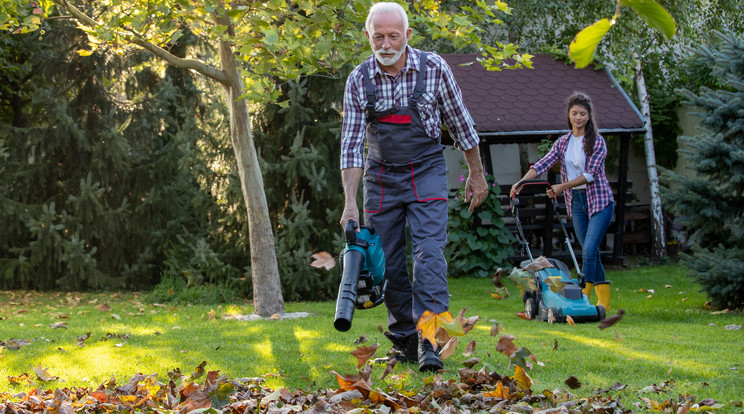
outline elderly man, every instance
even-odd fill
[[[488,191],[477,145],[479,141],[470,115],[462,100],[461,92],[447,64],[440,56],[409,47],[407,43],[411,35],[406,12],[399,4],[383,2],[372,5],[366,23],[366,32],[373,54],[351,72],[346,82],[341,147],[342,182],[345,194],[345,208],[341,218],[342,227],[349,220],[359,221],[359,211],[356,200],[360,179],[364,176],[364,216],[366,225],[373,227],[379,236],[386,256],[386,277],[388,281],[385,302],[388,312],[388,336],[400,362],[418,362],[420,371],[437,371],[444,366],[429,340],[421,339],[416,330],[417,321],[426,310],[439,314],[448,310],[447,264],[443,253],[447,241],[448,199],[447,173],[441,140],[443,120],[458,149],[464,152],[469,171],[466,190],[471,211],[483,201]],[[413,278],[412,284],[406,266],[406,224],[410,235],[412,250]]]

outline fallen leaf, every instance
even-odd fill
[[[599,329],[604,329],[606,328],[614,325],[621,320],[625,313],[623,309],[618,309],[618,310],[615,315],[613,315],[604,319],[600,321],[598,325]]]
[[[52,375],[48,372],[48,368],[42,368],[40,363],[39,365],[33,368],[34,373],[36,374],[38,379],[45,382],[58,380],[60,378]]]
[[[323,251],[316,253],[311,256],[315,260],[309,265],[316,268],[325,268],[326,270],[330,270],[334,268],[336,264],[335,258],[330,253]]]
[[[570,315],[566,315],[566,323],[569,325],[574,326],[576,325],[574,321]]]
[[[111,309],[111,307],[107,304],[109,303],[105,303],[94,307],[100,311],[105,312],[112,310]]]
[[[360,346],[355,350],[350,353],[358,359],[357,369],[361,368],[376,352],[379,347],[379,343],[377,343],[367,346]]]
[[[271,321],[272,320],[278,320],[282,319],[282,315],[278,313],[276,313],[270,316]]]
[[[531,389],[533,383],[531,379],[524,369],[519,366],[515,366],[515,370],[514,379],[519,388],[523,390],[523,391],[527,391]]]
[[[66,322],[56,322],[49,325],[49,327],[53,329],[67,329],[67,325]]]
[[[516,315],[517,316],[525,320],[531,320],[531,318],[527,315],[525,311],[520,311],[522,312],[517,312]]]

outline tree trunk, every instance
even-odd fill
[[[243,84],[235,62],[235,56],[229,43],[220,41],[220,57],[223,70],[229,81],[224,85],[230,113],[231,139],[236,158],[243,196],[247,210],[255,313],[264,317],[285,312],[277,263],[274,239],[269,216],[262,175],[250,127],[246,100],[238,98],[242,95]]]
[[[643,72],[643,65],[640,59],[636,55],[635,73],[635,77],[639,100],[642,114],[645,119],[644,150],[645,148],[647,171],[649,180],[651,204],[650,206],[652,221],[652,252],[654,260],[658,262],[666,255],[666,245],[665,240],[663,215],[660,195],[658,175],[656,167],[656,163],[652,127],[651,123],[649,97],[645,82],[645,78]]]

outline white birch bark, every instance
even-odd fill
[[[645,78],[643,72],[643,64],[640,58],[636,55],[634,68],[638,97],[641,108],[641,112],[645,120],[644,148],[646,156],[647,174],[648,174],[650,195],[650,208],[652,228],[652,252],[654,260],[658,261],[666,256],[666,245],[663,216],[656,163],[650,112],[649,95],[646,87]]]

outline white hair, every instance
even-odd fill
[[[408,18],[406,12],[400,4],[393,2],[380,2],[372,5],[369,11],[368,16],[366,22],[366,28],[367,32],[372,33],[372,22],[374,15],[378,13],[391,12],[395,11],[399,13],[403,21],[404,27],[404,31],[407,31],[409,27],[408,24]]]

